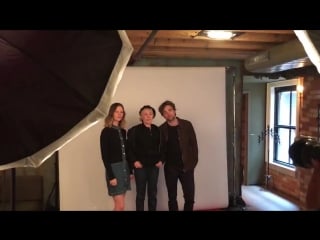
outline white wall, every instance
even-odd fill
[[[165,100],[171,100],[176,104],[177,116],[191,121],[195,129],[199,147],[199,162],[195,172],[196,195],[194,209],[199,210],[211,208],[224,208],[228,206],[227,162],[226,147],[225,68],[208,67],[127,67],[112,102],[120,102],[124,104],[127,115],[128,128],[138,123],[138,112],[141,106],[149,103],[157,110],[159,105]],[[100,131],[103,127],[103,120],[79,136],[59,151],[60,210],[113,210],[113,199],[107,195],[103,163],[101,159],[99,144]],[[163,173],[161,168],[158,185],[158,210],[167,210],[167,195]],[[126,210],[135,210],[135,183],[132,179],[132,191],[127,192],[126,201]],[[178,188],[178,196],[179,208],[183,209],[183,197],[180,182]],[[158,110],[154,123],[160,125],[164,120]]]

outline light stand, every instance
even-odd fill
[[[9,169],[11,170],[1,170],[0,173],[1,180],[0,187],[2,195],[0,202],[1,209],[5,210],[6,208],[8,199],[10,199],[10,207],[11,211],[15,211],[16,209],[16,169],[14,168]],[[8,195],[10,195],[10,198],[8,198],[7,194]],[[7,181],[9,180],[10,182],[8,183]],[[10,181],[9,179],[10,177]],[[3,203],[3,207],[2,205]]]
[[[11,179],[12,183],[11,190],[11,210],[14,211],[16,210],[16,170],[17,169],[13,168],[11,170]]]
[[[258,143],[260,143],[264,141],[266,141],[267,149],[267,157],[266,155],[267,162],[265,178],[265,188],[267,189],[269,188],[269,184],[271,180],[272,176],[270,174],[270,163],[269,159],[270,145],[270,137],[273,137],[277,143],[280,141],[277,133],[274,133],[273,129],[268,125],[267,124],[267,128],[263,131],[261,133],[258,137]]]

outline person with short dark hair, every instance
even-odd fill
[[[166,121],[159,127],[161,132],[163,151],[163,157],[165,180],[169,199],[168,203],[169,211],[179,211],[177,200],[177,186],[178,180],[180,181],[182,188],[184,200],[184,211],[193,211],[193,208],[195,200],[195,190],[194,171],[198,161],[198,147],[196,135],[192,124],[190,121],[176,117],[176,106],[172,101],[166,100],[159,107],[159,111]]]
[[[161,159],[160,132],[159,128],[155,125],[152,122],[157,113],[151,105],[144,105],[139,111],[139,115],[141,123],[134,126],[128,130],[128,152],[130,161],[133,167],[136,185],[136,211],[144,211],[144,203],[147,189],[148,201],[148,211],[156,211],[157,205],[157,188],[159,172],[159,169],[162,165]]]
[[[114,103],[110,106],[108,114],[105,119],[105,126],[101,132],[100,137],[100,146],[102,159],[105,167],[106,173],[106,180],[108,192],[109,196],[112,196],[114,203],[114,211],[123,211],[125,208],[125,195],[128,190],[131,190],[130,177],[132,171],[130,168],[126,154],[127,151],[126,146],[126,130],[124,129],[125,123],[125,113],[124,106],[120,103]]]

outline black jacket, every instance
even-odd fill
[[[161,141],[160,130],[156,125],[152,124],[150,129],[147,127],[142,123],[132,127],[128,131],[128,138],[127,142],[128,152],[128,157],[133,167],[134,161],[140,161],[143,166],[153,166],[161,160],[161,147],[160,145]]]

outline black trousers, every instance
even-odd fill
[[[136,184],[136,191],[137,189],[136,198],[136,210],[139,211],[144,211],[144,204],[146,192],[146,188],[147,189],[148,201],[148,210],[151,211],[156,211],[157,201],[157,186],[159,173],[159,169],[155,166],[149,166],[151,167],[146,167],[134,169],[134,172]]]
[[[184,211],[193,211],[194,200],[195,196],[194,170],[194,169],[185,172],[182,170],[176,169],[175,167],[167,166],[165,164],[164,170],[166,186],[167,188],[169,201],[168,202],[169,211],[179,211],[178,207],[177,198],[177,188],[178,180],[180,181],[182,188],[184,200]]]

